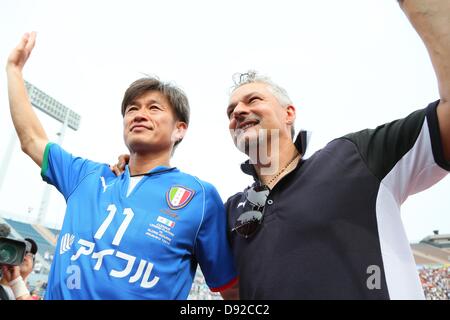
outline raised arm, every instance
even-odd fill
[[[437,109],[438,118],[440,129],[442,143],[446,160],[450,162],[450,61],[450,0],[402,0],[398,2],[417,32],[422,39],[428,51],[437,77],[440,97],[440,103]]]
[[[30,103],[27,93],[22,73],[23,68],[30,55],[35,43],[36,34],[33,32],[23,36],[20,42],[12,52],[8,58],[6,68],[10,109],[12,120],[20,141],[22,150],[37,164],[41,167],[44,152],[48,139],[46,134]]]

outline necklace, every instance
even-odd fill
[[[296,153],[296,154],[290,162],[285,166],[273,177],[272,178],[267,184],[269,187],[286,169],[299,157],[299,153]]]

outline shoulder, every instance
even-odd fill
[[[201,192],[207,194],[213,194],[218,193],[216,187],[211,183],[201,179],[196,176],[180,171],[177,172],[180,183],[186,185],[186,187],[191,188],[198,192]]]
[[[66,159],[64,160],[83,162],[87,164],[92,167],[100,168],[104,168],[105,167],[109,168],[109,164],[97,162],[81,156],[75,155],[64,148],[58,144],[53,142],[49,142],[46,147],[45,154],[46,152],[45,156],[52,154],[54,160],[60,157],[66,158],[70,158],[71,159]]]
[[[228,209],[232,207],[236,207],[236,205],[241,199],[244,193],[243,191],[236,193],[227,199],[227,200],[224,205],[226,210],[228,211]]]
[[[342,136],[334,139],[326,143],[326,145],[310,154],[308,154],[304,157],[302,157],[302,168],[309,167],[316,165],[322,161],[328,161],[332,160],[337,157],[343,157],[348,156],[349,153],[353,154],[358,151],[354,142],[346,136]]]
[[[108,175],[108,173],[112,173],[108,164],[98,162],[79,156],[72,154],[56,143],[49,142],[46,147],[44,154],[44,157],[41,169],[41,175],[44,176],[51,174],[63,173],[64,175],[68,174],[72,177],[77,177],[79,178],[95,172],[104,175]]]

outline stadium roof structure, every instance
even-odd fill
[[[440,235],[439,234],[435,235],[432,235],[427,237],[420,241],[420,243],[425,243],[435,247],[442,248],[450,248],[450,234],[444,234]]]
[[[426,237],[418,243],[411,244],[411,248],[417,265],[450,265],[450,234],[443,234],[441,235],[436,232],[435,234]]]
[[[411,248],[417,265],[450,265],[450,252],[449,250],[437,247],[424,243],[418,243],[416,244],[411,244]]]

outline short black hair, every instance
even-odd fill
[[[190,115],[190,108],[187,96],[182,89],[173,84],[161,81],[157,77],[147,77],[141,78],[135,81],[129,86],[124,95],[121,106],[121,112],[124,117],[126,109],[133,101],[135,99],[150,91],[157,91],[163,94],[167,98],[174,113],[176,120],[181,121],[189,125]],[[183,140],[175,141],[174,148]]]
[[[29,238],[27,238],[23,239],[31,245],[29,250],[28,252],[33,254],[34,256],[37,253],[38,249],[38,247],[36,243],[33,239]]]

